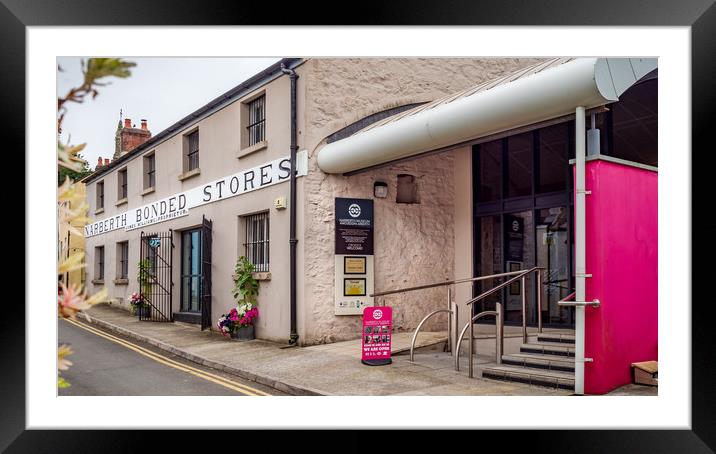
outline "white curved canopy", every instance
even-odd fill
[[[619,96],[643,76],[657,68],[657,58],[576,58],[527,75],[508,79],[505,83],[491,84],[487,89],[475,90],[466,96],[452,97],[427,109],[420,107],[399,115],[398,119],[373,127],[369,127],[347,138],[328,144],[318,152],[317,165],[326,173],[345,173],[385,163],[470,140],[574,113],[575,107],[582,106],[587,109],[617,101]]]

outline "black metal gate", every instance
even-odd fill
[[[147,307],[139,310],[139,320],[145,320],[167,322],[172,321],[172,257],[173,251],[172,230],[167,232],[147,233],[142,231],[140,238],[140,261],[138,273],[139,287],[139,292],[147,303]]]
[[[212,243],[212,221],[202,216],[202,232],[201,239],[202,243],[201,250],[202,251],[201,258],[202,262],[201,267],[201,310],[202,314],[201,325],[201,329],[203,330],[211,326],[212,322],[211,317],[212,276],[211,271]]]

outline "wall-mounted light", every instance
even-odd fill
[[[377,198],[386,198],[388,194],[388,187],[387,183],[380,181],[376,181],[374,184],[374,196]]]

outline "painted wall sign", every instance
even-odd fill
[[[370,306],[363,309],[362,338],[362,348],[361,363],[368,365],[386,365],[392,362],[391,356],[392,330],[392,307],[386,306]]]
[[[335,254],[358,254],[373,255],[373,200],[367,199],[335,198]]]
[[[91,237],[119,229],[131,230],[188,215],[191,209],[203,205],[219,201],[290,180],[290,157],[284,157],[222,178],[193,188],[188,190],[116,215],[112,217],[96,221],[85,226],[85,237]],[[297,178],[307,174],[308,162],[307,151],[297,152],[296,171]]]

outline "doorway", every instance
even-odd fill
[[[569,163],[573,126],[570,121],[482,143],[473,147],[473,260],[474,276],[481,276],[528,269],[537,266],[544,267],[541,284],[536,283],[537,275],[533,273],[526,277],[524,289],[520,280],[474,305],[474,314],[495,309],[495,302],[504,303],[506,325],[522,325],[522,297],[526,298],[526,322],[528,326],[536,326],[538,320],[537,291],[541,291],[543,327],[570,328],[574,326],[573,309],[560,307],[557,302],[571,293],[573,286],[572,188],[571,167]],[[504,282],[507,277],[474,283],[473,297]],[[492,320],[482,318],[479,322],[493,324]]]

